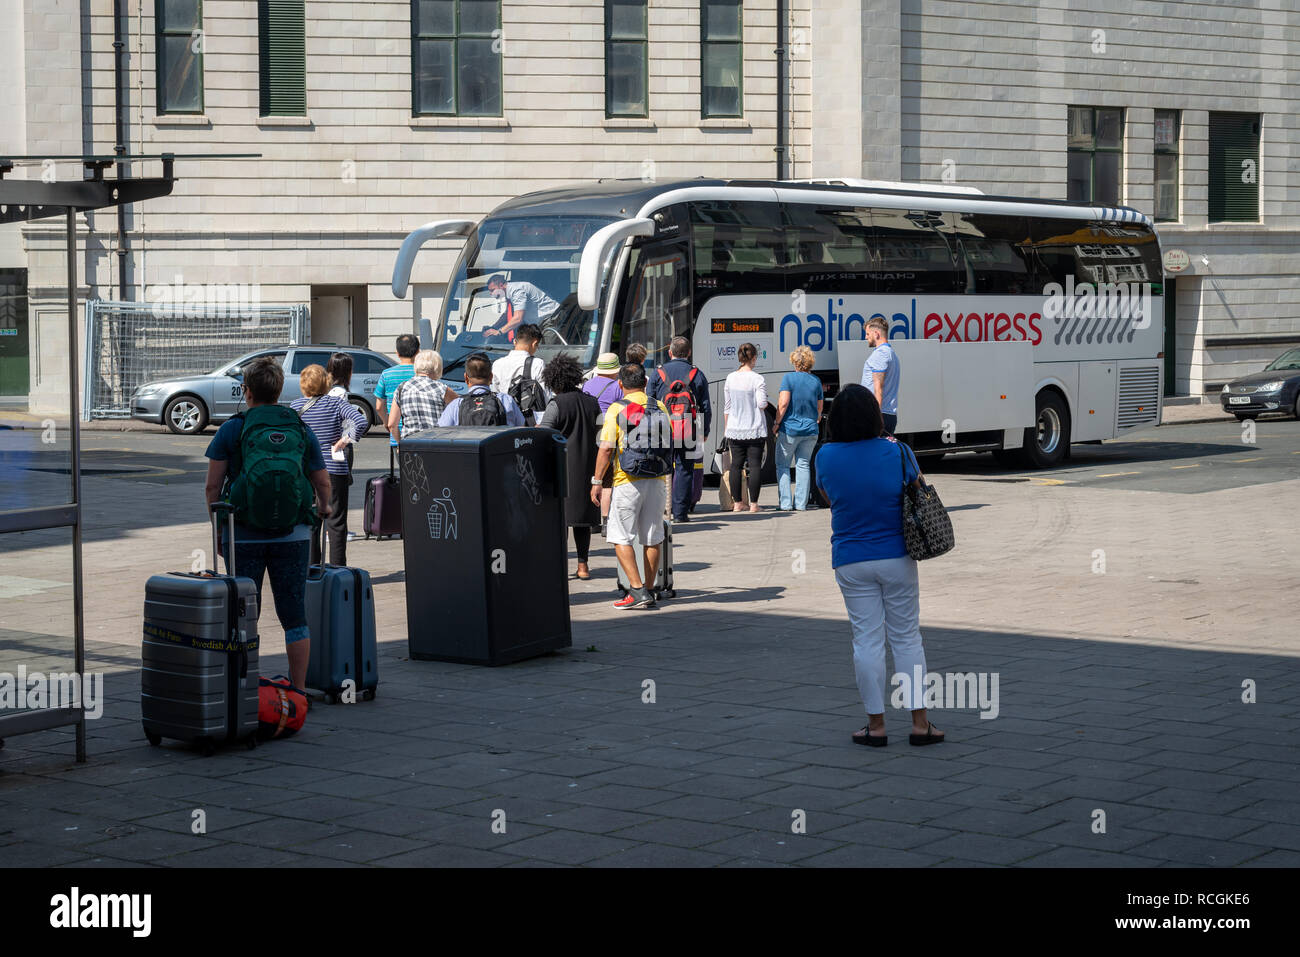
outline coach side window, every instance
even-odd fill
[[[866,209],[787,204],[783,207],[785,215],[787,256],[789,263],[789,287],[807,292],[870,293],[875,291],[874,262],[871,253],[872,236],[871,213]]]
[[[950,215],[960,252],[959,266],[965,293],[972,294],[1026,295],[1037,292],[1032,265],[1032,239],[1029,219],[1022,217],[957,213]]]
[[[705,302],[714,295],[787,292],[785,240],[780,208],[774,203],[712,201],[693,204],[690,209],[694,249],[693,284],[696,314]]]
[[[1063,289],[1069,285],[1161,282],[1162,276],[1154,233],[1140,225],[1066,219],[1044,218],[1033,223],[1033,249],[1039,286],[1057,282]]]
[[[933,211],[875,208],[871,212],[873,242],[871,247],[872,265],[877,281],[877,291],[881,293],[928,293],[939,294],[961,292],[965,289],[965,273],[957,269],[959,252],[957,237],[951,225],[942,213]]]

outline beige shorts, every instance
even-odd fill
[[[631,545],[637,543],[651,546],[660,544],[664,537],[664,514],[667,501],[665,483],[662,478],[634,481],[614,487],[607,524],[607,541],[613,544]]]

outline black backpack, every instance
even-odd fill
[[[506,413],[499,399],[489,391],[472,392],[462,397],[460,406],[458,419],[461,426],[501,426],[507,424]]]
[[[545,411],[546,399],[544,387],[531,374],[531,363],[535,360],[536,356],[529,356],[510,383],[507,393],[516,403],[526,418],[533,413],[541,413]]]

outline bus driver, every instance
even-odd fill
[[[487,289],[494,298],[507,300],[507,307],[504,317],[484,332],[484,338],[503,334],[510,340],[516,328],[525,323],[533,323],[542,326],[555,317],[559,304],[539,287],[529,282],[520,280],[508,282],[502,274],[495,274],[487,281]]]

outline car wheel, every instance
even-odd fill
[[[1293,411],[1297,420],[1300,420],[1300,394],[1298,394],[1296,400]]]
[[[203,402],[194,396],[181,395],[168,402],[163,413],[163,421],[173,434],[190,435],[202,432],[208,423],[208,412]]]
[[[1257,419],[1257,414],[1249,413],[1234,413],[1238,421],[1246,421],[1248,420],[1253,421]]]
[[[369,403],[363,400],[351,397],[348,401],[352,406],[360,411],[366,418],[367,423],[370,425],[375,425],[375,415]]]
[[[1031,468],[1051,468],[1064,460],[1069,445],[1070,419],[1064,400],[1055,392],[1045,390],[1036,396],[1036,425],[1025,430],[1022,458],[1024,464]]]

